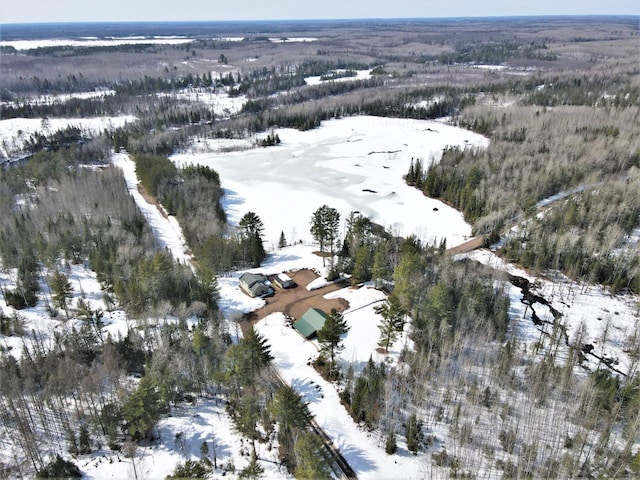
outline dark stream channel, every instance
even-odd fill
[[[531,282],[525,278],[507,273],[509,282],[521,290],[522,294],[521,302],[531,309],[531,318],[533,323],[540,332],[550,338],[550,334],[545,328],[545,324],[553,327],[557,327],[561,329],[561,335],[566,346],[575,348],[579,353],[580,363],[586,361],[587,356],[591,356],[607,367],[612,371],[623,376],[627,375],[615,367],[619,361],[615,358],[599,355],[594,352],[594,344],[588,343],[577,345],[571,345],[565,325],[560,321],[563,316],[559,311],[554,308],[548,300],[541,296],[531,292],[532,286]],[[544,305],[548,308],[553,317],[553,321],[540,319],[535,309],[536,304]]]

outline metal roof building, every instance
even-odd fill
[[[294,323],[293,327],[302,335],[306,338],[311,338],[315,336],[318,330],[320,330],[324,325],[327,315],[321,310],[317,308],[311,308],[306,311],[300,319]]]

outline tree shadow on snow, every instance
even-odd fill
[[[238,192],[225,188],[223,197],[220,200],[221,205],[225,211],[231,207],[236,207],[245,203],[244,199],[238,195]]]
[[[347,445],[340,448],[340,452],[354,471],[359,474],[373,471],[377,468],[374,463],[370,458],[371,452],[361,449],[356,445]]]
[[[263,268],[271,266],[285,262],[295,262],[299,261],[302,257],[298,255],[287,254],[287,255],[276,252],[269,255],[263,265]]]
[[[309,403],[313,403],[320,402],[324,395],[320,386],[311,380],[305,379],[294,378],[291,382],[291,387],[303,397],[305,401]]]

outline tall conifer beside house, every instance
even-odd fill
[[[339,212],[335,209],[326,205],[322,205],[313,213],[311,221],[311,227],[310,231],[314,239],[319,242],[321,255],[323,256],[323,266],[325,265],[324,254],[327,244],[332,255],[334,246],[338,239],[340,216]]]
[[[333,377],[336,355],[341,352],[344,347],[342,344],[342,335],[348,332],[349,328],[342,314],[336,310],[332,309],[323,326],[317,333],[320,346],[320,352],[324,357],[328,357],[329,363],[329,378]]]
[[[241,242],[243,245],[246,256],[246,260],[254,267],[259,267],[261,263],[266,257],[266,253],[263,244],[262,234],[264,229],[264,225],[261,219],[256,213],[249,211],[242,218],[239,223]]]

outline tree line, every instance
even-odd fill
[[[469,128],[490,132],[491,143],[487,149],[447,148],[439,162],[425,166],[423,159],[413,159],[405,180],[431,197],[442,199],[462,211],[477,233],[493,232],[499,235],[503,226],[509,226],[513,220],[526,218],[537,212],[536,203],[559,192],[586,189],[550,206],[544,214],[525,222],[518,233],[508,233],[505,253],[509,258],[539,270],[557,268],[576,279],[599,282],[613,287],[615,291],[626,289],[639,292],[638,255],[628,248],[628,236],[639,226],[640,206],[636,193],[640,162],[637,140],[630,127],[637,121],[638,111],[637,107],[588,109],[581,107],[567,107],[548,110],[543,107],[514,107],[507,111],[488,107],[470,107],[460,116],[459,124]]]

